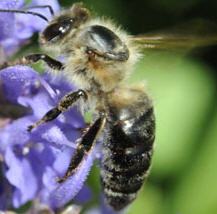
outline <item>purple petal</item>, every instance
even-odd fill
[[[49,94],[44,92],[39,91],[42,93],[37,93],[35,96],[31,97],[27,97],[25,96],[19,97],[18,102],[20,104],[27,107],[31,107],[32,111],[34,116],[38,119],[42,118],[47,111],[54,107],[54,104],[50,98]]]
[[[9,169],[6,173],[6,176],[8,180],[11,184],[17,188],[16,194],[14,196],[13,203],[15,207],[19,207],[21,205],[34,198],[36,194],[37,188],[37,180],[33,170],[30,164],[27,159],[18,159],[13,152],[10,147],[8,147],[6,153],[5,157],[5,161]]]
[[[30,67],[24,66],[16,66],[12,67],[9,67],[2,70],[1,69],[0,76],[0,82],[1,82],[5,97],[10,101],[13,102],[17,102],[17,98],[20,96],[26,96],[30,95],[33,91],[35,89],[39,87],[40,86],[39,77],[37,73],[32,69]]]
[[[47,91],[51,98],[55,101],[57,101],[57,94],[51,86],[44,78],[40,77],[40,81],[43,88]]]
[[[15,25],[15,18],[16,14],[12,13],[1,13],[0,20],[1,32],[0,36],[0,40],[4,39],[2,38],[7,39],[8,37],[12,37],[15,31],[14,31],[16,26]],[[6,0],[2,0],[0,3],[0,8],[3,9],[17,9],[21,8],[24,4],[24,1],[22,0],[11,0],[13,1]]]
[[[66,171],[69,164],[70,160],[72,156],[73,150],[69,147],[64,147],[64,150],[55,149],[53,146],[53,153],[55,157],[55,161],[53,161],[52,167],[50,166],[49,168],[49,166],[45,169],[42,180],[45,188],[41,191],[40,196],[41,199],[44,203],[49,204],[49,198],[52,191],[58,187],[58,183],[56,181],[57,176],[58,178],[58,173],[62,173],[62,174]]]
[[[75,149],[76,147],[75,143],[74,142],[70,142],[66,137],[65,135],[59,127],[55,125],[56,126],[48,127],[50,128],[46,130],[41,136],[41,138],[51,143],[57,144],[58,148],[62,148],[64,145],[64,149],[66,145],[67,146],[71,147]]]
[[[32,121],[30,117],[24,117],[19,119],[18,119],[1,130],[0,133],[1,138],[0,139],[0,150],[3,152],[7,150],[5,149],[9,146],[16,145],[23,145],[30,140],[30,136],[26,129],[28,129],[25,127],[28,127],[32,122],[30,121]]]
[[[64,173],[67,169],[69,165],[71,158],[73,155],[74,149],[72,149],[69,147],[65,147],[64,151],[58,150],[56,150],[56,159],[53,165],[53,169],[55,170],[57,174],[55,175],[57,176],[61,174],[65,174]]]
[[[15,23],[14,14],[2,13],[1,12],[0,21],[0,27],[1,31],[0,36],[0,42],[5,39],[9,37],[7,36],[14,34],[14,27]],[[5,8],[6,7],[2,7],[0,6],[1,8]],[[4,44],[3,42],[2,44]],[[6,20],[8,21],[5,21]]]
[[[92,197],[93,195],[92,196],[92,191],[87,186],[83,186],[83,187],[80,191],[75,197],[74,200],[79,203],[85,203],[89,201]]]
[[[69,80],[67,80],[66,76],[61,74],[56,75],[50,72],[45,72],[47,73],[43,74],[43,78],[54,88],[59,92],[59,96],[62,96],[67,93],[71,91],[76,90],[76,89],[71,83]]]
[[[54,171],[52,167],[46,167],[44,173],[42,177],[42,181],[44,186],[43,190],[42,188],[39,194],[40,201],[44,204],[50,205],[48,204],[50,203],[49,201],[50,193],[57,187],[57,183],[56,181],[57,175],[55,171]]]
[[[1,13],[0,20],[0,27],[1,31],[0,36],[0,43],[3,48],[4,46],[4,50],[6,54],[10,54],[14,52],[18,47],[18,41],[15,39],[14,38],[16,30],[15,29],[16,25],[15,24],[15,14],[9,13]],[[9,1],[7,0],[2,0],[0,3],[0,8],[7,9],[18,9],[22,6],[23,6],[24,1],[22,0],[13,0]]]
[[[52,148],[49,144],[49,143],[44,142],[42,143],[32,143],[31,148],[30,146],[29,151],[28,155],[27,153],[25,158],[28,159],[32,167],[37,178],[38,186],[39,190],[45,187],[42,181],[42,177],[43,177],[45,172],[48,167],[52,166],[52,165],[56,158]]]
[[[57,187],[57,188],[52,191],[49,198],[49,204],[53,207],[55,208],[63,206],[63,205],[69,201],[74,198],[81,189],[82,188],[85,181],[92,165],[93,163],[93,151],[91,151],[83,162],[80,167],[73,176],[69,177],[64,183],[58,186]]]
[[[24,0],[1,0],[0,3],[0,8],[11,9],[17,9],[23,6],[24,2]]]
[[[73,127],[78,128],[78,129],[83,127],[85,126],[84,119],[82,115],[78,110],[76,106],[70,110],[66,112],[65,112],[64,116],[65,114],[65,123],[71,124],[72,122],[73,126]]]
[[[18,41],[20,40],[24,40],[30,38],[36,30],[33,27],[35,22],[36,24],[39,19],[40,21],[40,18],[39,17],[25,14],[15,14],[15,20],[14,35],[14,39],[15,37]],[[46,23],[45,20],[44,22]]]

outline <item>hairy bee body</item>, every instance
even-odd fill
[[[72,11],[78,17],[80,17],[81,23],[62,37],[57,45],[60,53],[67,56],[64,71],[68,77],[79,87],[86,91],[88,99],[80,105],[80,109],[89,109],[97,116],[99,112],[103,111],[106,116],[105,126],[103,132],[104,135],[102,151],[103,155],[101,163],[101,179],[102,187],[106,201],[115,210],[121,210],[131,203],[136,197],[138,191],[142,186],[147,175],[151,162],[154,137],[155,125],[152,102],[144,91],[143,87],[126,87],[124,81],[132,71],[136,62],[138,61],[139,55],[136,45],[131,42],[128,35],[109,20],[99,19],[89,19],[86,9],[82,7],[73,6]],[[41,36],[41,41],[49,41],[50,33],[54,31],[53,27],[62,20],[61,16],[53,20]],[[50,42],[45,42],[45,48],[53,47],[57,44]],[[68,13],[70,18],[72,13]]]
[[[143,91],[135,89],[125,88],[121,94],[127,94],[127,97],[124,98],[120,95],[112,97],[112,103],[110,103],[108,109],[109,113],[107,126],[105,132],[101,174],[101,179],[105,197],[108,203],[116,210],[121,210],[133,201],[136,197],[138,191],[141,187],[148,173],[151,162],[153,147],[155,127],[155,122],[152,104],[149,98]]]

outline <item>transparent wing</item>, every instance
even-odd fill
[[[192,35],[186,35],[166,34],[153,34],[155,35],[150,34],[148,35],[143,35],[139,36],[131,37],[131,40],[137,42],[142,48],[149,49],[191,49],[197,47],[202,47],[212,45],[217,45],[217,36],[212,36]]]
[[[213,45],[217,45],[217,25],[206,21],[194,21],[178,26],[174,27],[168,30],[160,31],[152,33],[148,33],[143,35],[131,36],[130,39],[134,42],[138,43],[142,48],[147,49],[166,49],[182,50],[187,51],[197,47],[201,47]]]

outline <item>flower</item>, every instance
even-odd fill
[[[10,55],[16,52],[20,46],[26,43],[28,39],[32,37],[35,32],[39,32],[47,25],[46,21],[45,21],[40,18],[36,16],[24,14],[12,13],[6,13],[0,12],[0,30],[1,28],[0,37],[0,47],[2,47],[6,55]],[[43,0],[33,0],[27,5],[24,0],[2,0],[0,3],[0,9],[10,9],[25,10],[29,10],[40,13],[44,16],[50,19],[52,16],[47,8],[27,9],[39,5],[45,5]],[[50,5],[53,9],[55,13],[59,11],[59,5],[57,0],[47,0],[46,5]]]
[[[74,175],[68,178],[64,183],[60,184],[56,183],[56,178],[63,175],[67,168],[76,146],[75,142],[80,136],[80,128],[84,127],[84,122],[82,116],[75,107],[64,113],[53,121],[40,126],[31,133],[27,132],[27,127],[39,119],[49,110],[57,104],[61,97],[74,89],[61,75],[55,76],[47,73],[40,75],[31,68],[26,66],[7,67],[6,69],[0,71],[0,94],[1,114],[7,119],[0,131],[0,153],[2,161],[2,168],[4,177],[0,179],[7,183],[8,191],[0,191],[0,198],[4,198],[10,204],[9,198],[4,194],[12,194],[11,204],[15,207],[19,207],[29,201],[37,199],[52,208],[58,208],[63,206],[77,195],[81,190],[91,167],[95,156],[93,152],[88,155]],[[0,190],[6,187],[1,180]],[[0,208],[4,205],[1,199]],[[15,114],[12,117],[11,111]]]

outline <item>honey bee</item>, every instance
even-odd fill
[[[89,10],[80,3],[74,3],[71,8],[64,10],[50,21],[44,31],[39,34],[39,41],[42,47],[46,50],[65,57],[65,62],[63,63],[45,54],[32,54],[24,57],[13,63],[5,63],[1,68],[11,65],[18,64],[23,64],[28,65],[42,60],[50,67],[55,70],[62,70],[71,81],[80,89],[64,96],[58,104],[48,112],[38,121],[28,127],[29,131],[46,122],[51,121],[67,110],[77,102],[81,101],[80,107],[82,112],[87,110],[93,112],[93,118],[94,122],[90,125],[80,139],[75,153],[72,158],[68,168],[63,177],[59,178],[57,182],[62,183],[75,172],[85,157],[91,151],[100,135],[103,135],[103,141],[101,167],[100,171],[102,187],[106,201],[114,210],[118,211],[123,209],[127,206],[135,199],[147,176],[150,168],[153,152],[153,147],[155,136],[155,120],[153,104],[151,99],[144,89],[139,86],[130,86],[125,84],[125,80],[133,70],[135,64],[139,59],[140,54],[134,41],[141,42],[152,38],[152,41],[156,41],[154,37],[132,37],[117,27],[109,20],[96,18],[92,18]],[[36,15],[47,21],[49,21],[43,15],[27,11],[9,11],[14,12]],[[150,47],[157,46],[154,42]],[[0,10],[1,13],[7,10]]]

